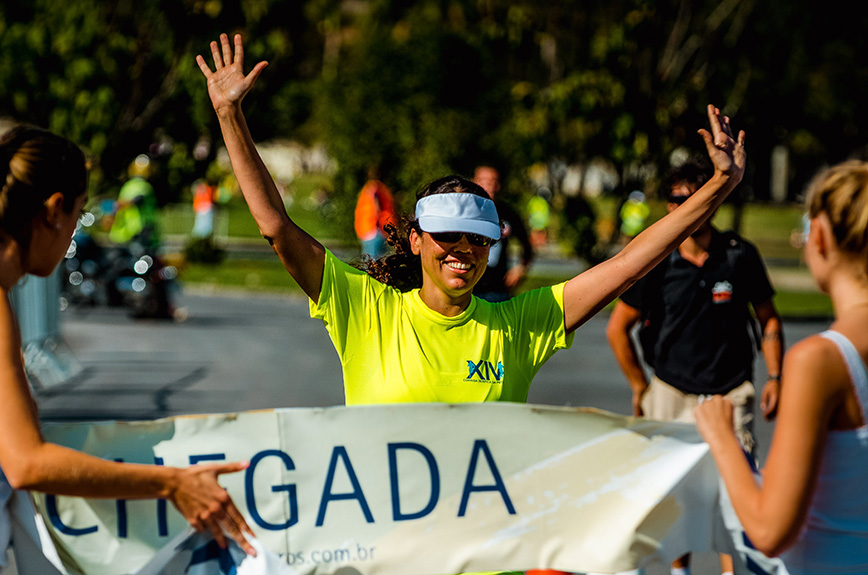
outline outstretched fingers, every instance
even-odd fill
[[[243,73],[244,50],[242,37],[239,33],[234,36],[234,59],[232,62],[233,65],[237,64],[241,72]],[[256,80],[264,68],[268,65],[267,61],[261,61],[255,65],[253,69],[245,76],[245,86],[247,90]]]
[[[222,504],[217,516],[217,519],[223,532],[227,533],[233,539],[249,554],[256,555],[256,551],[247,540],[245,535],[253,537],[254,533],[249,525],[228,494],[221,502]],[[249,462],[235,462],[237,463],[219,464],[215,466],[214,471],[217,476],[227,473],[234,473],[249,468]]]
[[[744,146],[745,140],[745,131],[740,131],[735,136],[729,117],[721,115],[720,110],[712,105],[708,105],[707,111],[710,130],[704,129],[697,130],[705,142],[709,158],[714,166],[715,171],[733,178],[736,182],[740,181],[744,170],[746,155]]]
[[[223,62],[225,66],[230,66],[234,63],[233,60],[232,51],[227,34],[224,33],[220,35],[220,41],[222,52]]]
[[[712,142],[717,141],[718,136],[721,132],[719,116],[719,110],[714,106],[709,104],[707,107],[707,113],[709,124],[711,130]]]
[[[262,61],[257,64],[245,77],[245,84],[248,90],[252,86],[264,68],[268,65],[267,61]]]
[[[707,111],[709,122],[712,132],[712,140],[714,145],[718,147],[725,147],[729,141],[733,140],[729,117],[720,115],[720,110],[712,105],[708,105]]]
[[[214,516],[210,516],[206,519],[202,519],[211,535],[215,540],[220,548],[224,549],[227,548],[228,544],[226,536],[219,520]]]
[[[196,55],[196,61],[199,67],[206,79],[210,78],[213,74],[205,60],[201,55]]]
[[[235,48],[235,57],[233,58],[232,48],[229,43],[227,34],[221,34],[219,45],[217,41],[210,41],[210,49],[216,72],[225,67],[231,66],[236,62],[243,64],[243,52],[241,36],[236,34],[234,38]],[[196,59],[200,68],[206,76],[212,73],[205,60],[201,55],[197,55]]]
[[[244,470],[250,465],[246,462],[221,464],[202,464],[179,470],[179,481],[171,496],[172,502],[198,533],[208,530],[220,547],[225,548],[229,538],[234,539],[246,553],[255,555],[255,549],[246,537],[254,538],[254,533],[226,490],[219,484],[218,479],[220,475]]]
[[[253,537],[254,533],[227,493],[226,494],[211,503],[211,504],[201,511],[197,518],[197,523],[202,526],[200,530],[207,529],[221,548],[226,548],[228,544],[228,537],[232,539],[248,554],[255,556],[257,552],[248,540],[247,536]]]
[[[730,118],[727,116],[723,116],[721,126],[723,131],[727,136],[732,137],[732,130],[730,122]]]
[[[243,43],[242,38],[240,34],[236,34],[234,37],[234,49],[235,51],[234,62],[238,63],[243,68],[244,52],[243,47]]]
[[[706,145],[709,149],[714,146],[714,137],[707,129],[701,128],[697,130],[698,134],[702,137]]]
[[[215,70],[219,70],[224,67],[223,58],[220,51],[218,43],[215,41],[210,41],[210,47],[213,61],[215,66]]]
[[[215,534],[215,538],[220,546],[225,547],[226,543],[226,534],[230,537],[248,554],[255,557],[257,553],[255,549],[247,539],[246,536],[254,537],[253,533],[235,506],[230,502],[229,506],[224,510],[224,514],[213,521],[212,534],[215,530],[219,532],[219,536]]]
[[[219,42],[213,40],[210,44],[211,54],[214,61],[214,67],[213,71],[202,56],[197,56],[196,61],[207,82],[209,96],[214,109],[219,111],[228,107],[237,106],[249,91],[262,71],[268,64],[264,61],[260,62],[245,76],[243,67],[244,54],[242,38],[240,34],[234,35],[232,45],[228,35],[224,33],[220,35]]]
[[[215,68],[213,73],[207,64],[204,58],[200,55],[196,55],[196,60],[200,69],[207,78],[217,71],[232,64],[231,52],[228,48],[228,40],[225,34],[221,34],[220,38],[222,46],[222,52],[219,44],[215,41],[210,42],[210,49]]]

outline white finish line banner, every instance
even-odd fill
[[[47,425],[46,439],[111,460],[179,466],[218,461],[251,461],[248,470],[220,478],[268,552],[259,561],[279,559],[281,573],[376,575],[417,575],[546,568],[577,572],[617,572],[659,561],[665,564],[687,551],[731,551],[718,500],[718,475],[710,454],[693,426],[625,417],[594,410],[494,403],[486,404],[416,404],[281,410],[173,418],[155,421]],[[147,573],[232,573],[241,556],[203,544],[177,545],[177,536],[187,528],[184,519],[165,501],[90,500],[37,495],[37,505],[67,571],[89,575]],[[179,554],[169,570],[154,563]]]

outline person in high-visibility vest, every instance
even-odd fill
[[[129,170],[130,177],[122,186],[119,192],[113,222],[109,234],[109,238],[113,243],[124,244],[137,240],[149,247],[159,246],[158,209],[155,191],[152,184],[147,179],[151,172],[151,161],[146,154],[141,154],[131,164]]]
[[[620,232],[625,243],[637,235],[645,229],[647,220],[650,214],[650,208],[646,200],[644,193],[638,190],[634,190],[629,195],[626,201],[622,205],[619,213],[621,222]]]

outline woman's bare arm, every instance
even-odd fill
[[[815,487],[823,447],[833,415],[852,392],[849,376],[838,351],[831,343],[815,335],[795,345],[786,355],[776,425],[761,485],[756,482],[732,427],[732,404],[718,395],[695,409],[697,427],[710,448],[735,510],[751,542],[760,550],[769,555],[779,554],[795,540],[806,516]]]
[[[715,171],[711,179],[678,208],[642,232],[615,256],[575,277],[566,284],[564,295],[565,329],[570,333],[589,319],[655,266],[714,213],[729,193],[741,180],[745,166],[744,131],[734,137],[728,119],[712,106],[708,106],[708,115],[711,131],[700,130]]]
[[[218,118],[226,147],[240,188],[261,233],[272,246],[287,270],[307,295],[314,301],[318,300],[322,281],[325,249],[319,242],[296,225],[289,217],[273,180],[256,149],[241,108],[241,103],[267,64],[261,61],[245,76],[243,66],[243,44],[240,35],[234,36],[234,52],[226,34],[220,36],[220,44],[211,41],[211,51],[215,69],[211,70],[202,56],[197,56],[197,62],[207,81],[209,95]]]
[[[0,288],[0,407],[0,465],[12,487],[56,494],[96,498],[162,498],[170,500],[196,530],[208,529],[222,547],[227,545],[223,529],[249,553],[256,553],[243,534],[253,534],[245,520],[217,479],[220,474],[245,470],[247,463],[236,463],[193,466],[185,469],[152,465],[142,465],[111,462],[45,441],[40,430],[37,414],[26,379],[21,354],[21,342],[7,294]]]

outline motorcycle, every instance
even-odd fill
[[[173,266],[165,265],[161,258],[147,249],[144,244],[135,241],[130,244],[121,260],[127,264],[119,269],[117,277],[114,282],[114,287],[120,295],[124,305],[128,308],[131,315],[138,318],[172,318],[174,310],[170,295],[174,288],[178,270]]]
[[[104,305],[114,307],[125,306],[131,316],[137,318],[174,318],[173,292],[177,289],[176,280],[178,273],[176,267],[165,264],[145,235],[137,237],[125,245],[101,245],[87,229],[95,223],[95,217],[88,213],[83,215],[66,255],[61,274],[62,278],[60,306],[62,310],[72,307]]]

